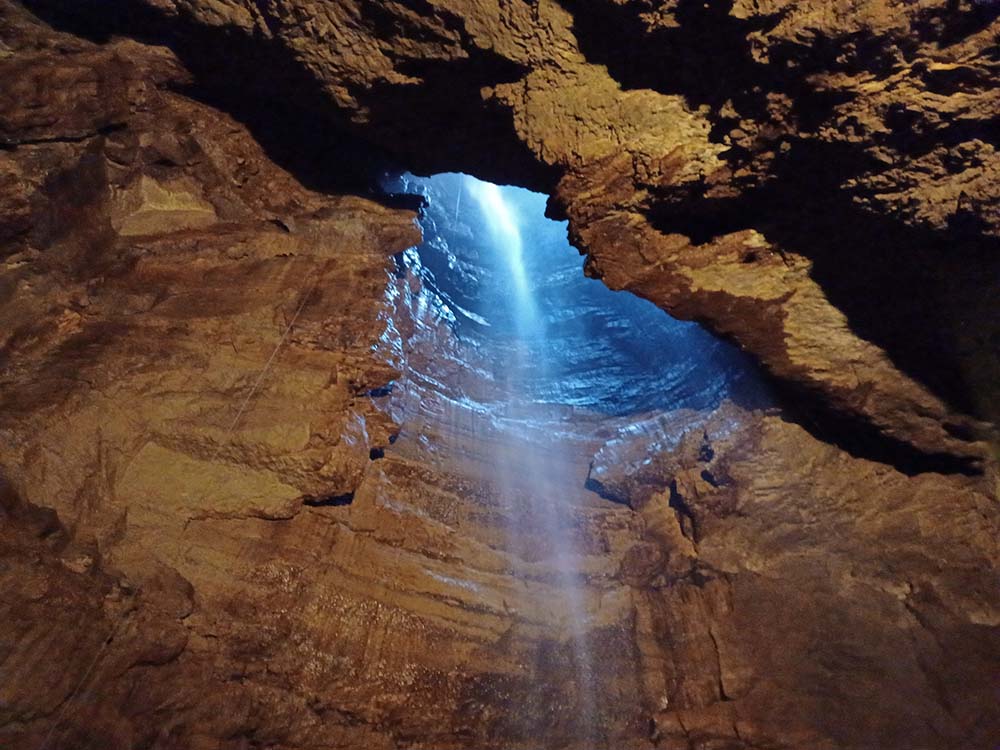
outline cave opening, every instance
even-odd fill
[[[546,218],[546,196],[522,188],[492,184],[464,174],[449,173],[426,177],[401,174],[384,181],[387,192],[420,196],[423,242],[397,257],[397,318],[388,330],[406,330],[403,374],[396,386],[376,396],[390,407],[400,432],[380,463],[391,476],[399,462],[435,467],[460,496],[473,499],[479,519],[456,519],[449,500],[429,511],[502,552],[507,576],[525,586],[505,597],[503,606],[559,635],[551,652],[526,657],[527,685],[510,701],[509,736],[551,731],[553,718],[534,717],[529,703],[536,692],[556,691],[574,702],[560,733],[600,745],[601,731],[617,722],[607,697],[613,681],[633,668],[601,629],[602,596],[623,591],[621,582],[607,579],[599,561],[609,544],[604,531],[612,517],[624,528],[636,522],[626,500],[605,492],[593,475],[593,458],[605,445],[638,434],[648,448],[673,446],[680,437],[675,414],[709,414],[727,399],[759,407],[769,402],[767,388],[750,358],[694,323],[675,320],[651,303],[584,276],[579,254],[568,242],[566,222]],[[395,480],[388,480],[382,502],[398,507],[407,500],[394,494]],[[676,492],[665,492],[663,505],[677,511]],[[693,527],[693,521],[678,510],[678,528]]]
[[[498,399],[516,399],[553,407],[616,417],[676,409],[712,409],[726,398],[760,406],[768,397],[755,361],[695,323],[676,320],[651,303],[627,292],[616,292],[583,274],[579,254],[567,238],[567,223],[546,216],[547,196],[520,187],[495,185],[461,173],[447,173],[421,178],[408,173],[388,178],[383,185],[389,193],[418,195],[423,203],[419,221],[425,238],[422,244],[405,252],[399,262],[427,289],[427,300],[458,342],[479,357],[479,374],[486,377]]]
[[[0,0],[0,162],[2,457],[0,461],[0,671],[0,747],[13,750],[169,747],[483,750],[836,747],[849,749],[991,747],[1000,730],[993,683],[1000,656],[996,428],[971,419],[998,414],[998,170],[992,85],[996,64],[993,0],[857,4],[856,13],[831,13],[820,3],[477,2],[344,0]],[[656,305],[588,278],[546,196],[480,179],[548,192],[595,275]],[[737,340],[775,379],[774,404],[755,362],[706,330]]]

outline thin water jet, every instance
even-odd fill
[[[545,322],[540,315],[536,289],[529,282],[520,217],[498,186],[467,177],[462,182],[477,202],[488,231],[487,243],[503,260],[507,273],[498,277],[499,299],[502,312],[513,321],[516,333],[509,373],[513,382],[525,382],[530,376],[543,382],[550,377],[552,347],[547,338]],[[572,536],[564,532],[574,521],[572,507],[548,497],[537,498],[537,518],[544,536],[551,541],[550,558],[557,586],[557,598],[553,604],[563,612],[562,620],[576,679],[577,703],[573,733],[578,741],[593,742],[596,699],[593,682],[593,659],[587,642],[588,620],[579,564],[580,551],[575,548]],[[520,488],[509,479],[515,477],[532,488],[574,486],[572,457],[564,455],[565,447],[556,441],[547,452],[527,440],[515,440],[508,450],[497,455],[496,480],[504,493],[517,493]],[[519,398],[517,393],[509,393],[504,416],[514,423],[527,424],[539,419],[539,406],[529,398]],[[508,533],[512,546],[525,532],[526,516],[515,514],[508,521]]]
[[[403,255],[403,265],[423,288],[412,308],[438,322],[426,329],[427,354],[410,353],[395,403],[402,429],[392,454],[416,458],[485,488],[484,510],[498,514],[504,537],[494,542],[508,561],[507,575],[519,584],[517,597],[504,600],[522,621],[543,623],[553,647],[527,665],[534,687],[507,704],[506,735],[541,740],[548,735],[586,750],[613,747],[608,728],[617,721],[607,707],[614,674],[629,670],[626,656],[609,649],[602,623],[602,597],[615,587],[598,564],[605,544],[596,530],[610,503],[592,489],[590,460],[609,434],[622,434],[640,423],[655,431],[656,415],[682,408],[715,408],[723,399],[755,392],[760,387],[742,355],[693,324],[679,322],[637,297],[612,291],[583,275],[579,255],[568,243],[566,223],[545,219],[545,197],[519,188],[494,185],[466,175],[448,174],[425,179],[404,175],[386,185],[390,190],[422,194],[424,243]],[[434,359],[451,350],[461,369],[440,373]],[[550,712],[536,710],[536,703],[550,703]],[[650,437],[666,444],[672,436]]]

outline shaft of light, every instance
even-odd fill
[[[501,250],[509,271],[517,307],[517,320],[524,333],[536,332],[540,323],[540,318],[525,264],[524,253],[524,243],[516,213],[507,202],[499,186],[466,176],[465,186],[476,201],[488,228],[493,245]]]
[[[545,494],[573,486],[572,460],[561,452],[557,443],[543,449],[524,440],[498,458],[495,468],[497,484],[512,494],[522,492],[517,478],[536,488],[537,513],[534,517],[549,541],[558,589],[559,607],[565,611],[565,621],[573,654],[580,700],[577,730],[582,738],[591,734],[597,701],[593,691],[593,665],[587,641],[586,605],[578,568],[580,557],[566,531],[572,511],[556,498]],[[530,282],[525,260],[525,245],[518,213],[507,201],[502,188],[467,176],[463,185],[477,203],[489,235],[489,244],[506,265],[513,294],[500,296],[501,305],[509,306],[509,312],[523,341],[507,365],[517,381],[528,382],[532,377],[540,379],[551,377],[554,370],[546,329],[535,289]],[[506,413],[512,424],[530,425],[539,418],[538,404],[511,392]],[[508,520],[512,540],[537,530],[524,527],[525,520],[515,517]],[[529,340],[533,346],[528,353]]]

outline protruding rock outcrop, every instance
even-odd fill
[[[914,453],[959,464],[981,462],[989,430],[969,417],[997,419],[996,309],[998,165],[994,85],[997,64],[989,52],[998,21],[994,4],[960,1],[942,6],[783,2],[763,6],[747,3],[554,2],[497,4],[444,0],[413,4],[354,0],[334,6],[302,0],[282,4],[117,0],[109,9],[32,0],[31,6],[99,33],[115,31],[171,40],[207,90],[230,94],[236,79],[247,96],[294,97],[297,105],[386,148],[420,171],[456,171],[558,191],[557,207],[570,218],[574,240],[591,257],[590,270],[619,288],[632,288],[673,312],[735,338],[778,376],[817,404],[814,413],[828,422],[847,420],[881,447],[852,446],[873,455]],[[223,70],[211,49],[218,43],[234,50]],[[690,242],[690,257],[666,264],[666,256]],[[258,57],[268,64],[248,78],[240,73]],[[646,255],[623,253],[623,246],[649,249]],[[758,260],[734,268],[733,256]]]
[[[779,746],[869,747],[875,741],[887,747],[987,746],[998,730],[989,716],[990,688],[981,667],[1000,646],[1000,611],[995,593],[980,575],[998,560],[996,499],[975,480],[931,474],[909,477],[881,464],[849,457],[776,416],[750,415],[728,404],[714,413],[683,412],[636,427],[607,443],[595,457],[590,480],[601,493],[632,505],[643,519],[649,546],[636,546],[628,571],[646,593],[655,619],[647,645],[671,641],[662,670],[670,700],[656,716],[657,728],[679,744],[727,740],[737,747],[764,746],[780,738]],[[885,707],[877,719],[870,710],[874,703]]]
[[[0,745],[18,750],[157,747],[516,750],[572,741],[582,699],[545,534],[527,532],[512,545],[507,520],[555,502],[568,509],[561,531],[577,540],[582,635],[595,655],[602,701],[591,717],[598,744],[616,748],[990,748],[999,737],[993,679],[1000,649],[996,469],[968,412],[992,415],[996,172],[989,93],[993,12],[982,4],[843,5],[604,2],[585,3],[131,1],[29,4],[56,20],[170,43],[176,52],[119,37],[97,44],[50,28],[3,0],[0,4],[0,545]],[[819,440],[829,427],[736,407],[535,426],[530,438],[541,452],[559,442],[579,480],[567,487],[498,485],[482,469],[520,433],[471,431],[470,405],[448,399],[468,358],[446,325],[427,316],[427,291],[394,255],[419,241],[414,212],[332,190],[338,133],[329,122],[391,149],[417,169],[463,169],[551,190],[594,274],[730,336],[847,425],[843,446]],[[224,103],[252,123],[252,131],[218,108]],[[434,377],[406,380],[414,363]],[[306,120],[316,141],[296,141]]]

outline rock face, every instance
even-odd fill
[[[667,440],[617,439],[597,454],[591,476],[605,494],[628,502],[643,516],[646,536],[664,560],[659,568],[639,567],[654,607],[656,642],[677,641],[663,670],[672,704],[682,686],[682,709],[657,713],[657,728],[685,736],[676,746],[713,747],[708,738],[737,747],[988,747],[998,734],[989,716],[992,689],[976,664],[998,648],[995,585],[980,576],[997,561],[996,502],[975,483],[934,474],[907,477],[883,465],[849,457],[775,416],[749,418],[737,410],[725,408],[709,415],[678,413],[675,422],[657,425]],[[930,562],[930,550],[947,550],[948,562]],[[649,462],[651,443],[662,451]]]
[[[994,39],[998,14],[994,3],[865,3],[633,1],[488,3],[448,0],[414,3],[353,0],[342,3],[126,0],[96,6],[32,0],[32,6],[102,33],[117,30],[172,41],[208,88],[230,90],[248,55],[264,55],[269,63],[245,85],[247,94],[287,97],[397,153],[411,169],[460,170],[555,191],[554,209],[569,217],[575,243],[590,255],[590,273],[649,298],[679,317],[695,318],[753,352],[773,374],[821,402],[816,412],[868,436],[899,463],[981,460],[986,427],[964,415],[996,420],[996,383],[998,194]],[[213,53],[219,43],[234,51],[228,66]]]
[[[365,2],[138,0],[101,5],[32,2],[30,7],[93,37],[106,30],[171,44],[172,50],[121,37],[97,43],[50,28],[7,1],[0,2],[0,409],[0,745],[12,748],[702,748],[991,748],[1000,740],[994,679],[1000,658],[997,471],[979,420],[995,416],[996,203],[994,11],[987,5],[752,4]],[[430,293],[398,253],[420,242],[414,211],[331,189],[336,165],[294,127],[308,116],[361,134],[423,169],[459,168],[551,190],[592,273],[737,340],[812,407],[819,421],[736,406],[603,418],[553,412],[530,429],[484,428],[457,374],[475,357],[431,311]],[[487,471],[499,455],[523,443],[567,455],[572,482],[528,484]],[[560,580],[547,537],[530,520],[551,504],[576,550],[576,581]],[[597,704],[588,701],[571,640],[587,643]],[[579,602],[579,621],[569,623],[557,603],[570,587]],[[253,132],[219,107],[245,114]],[[294,113],[273,97],[294,96]]]

